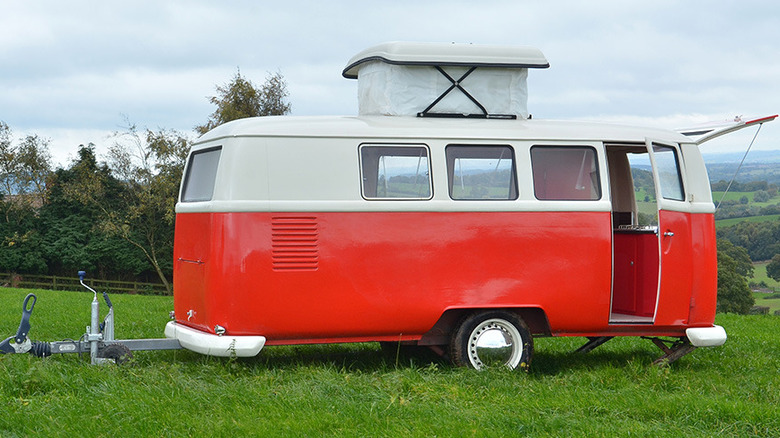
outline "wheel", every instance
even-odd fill
[[[533,341],[528,327],[520,317],[512,312],[500,310],[489,310],[471,314],[462,319],[452,336],[450,346],[451,358],[456,365],[469,367],[479,370],[487,368],[507,367],[511,369],[520,369],[527,370],[533,354]]]
[[[98,357],[113,360],[116,365],[121,365],[126,363],[133,358],[133,353],[126,345],[117,343],[115,344],[109,344],[103,347],[99,353]]]

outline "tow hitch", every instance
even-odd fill
[[[181,345],[177,339],[129,339],[119,340],[115,339],[114,324],[114,311],[112,303],[106,292],[101,293],[108,309],[105,319],[100,323],[98,292],[84,283],[85,271],[78,271],[80,284],[93,293],[90,324],[86,328],[86,333],[82,335],[78,341],[69,340],[53,342],[30,341],[28,337],[31,326],[29,320],[37,300],[36,295],[31,293],[26,296],[23,302],[23,312],[20,324],[15,336],[11,336],[0,343],[0,354],[7,354],[30,353],[38,357],[46,357],[54,354],[75,353],[79,354],[89,352],[92,364],[99,364],[109,362],[120,364],[125,362],[132,358],[132,351],[165,350],[182,349]]]

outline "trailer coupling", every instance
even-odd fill
[[[77,340],[66,340],[54,342],[31,341],[28,337],[31,328],[30,317],[37,301],[36,295],[31,293],[26,296],[23,302],[23,311],[21,321],[15,335],[8,338],[0,343],[0,354],[8,354],[29,353],[39,357],[47,357],[54,354],[75,353],[89,353],[92,365],[108,362],[119,364],[123,363],[132,358],[132,351],[167,350],[182,349],[182,344],[176,339],[115,339],[114,332],[114,307],[106,292],[101,293],[109,311],[100,322],[98,293],[93,289],[84,283],[85,271],[79,271],[79,278],[81,285],[94,293],[91,305],[91,314],[90,325],[86,327],[86,332]]]

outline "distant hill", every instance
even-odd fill
[[[747,163],[770,162],[780,163],[780,150],[752,150],[749,153],[745,161]],[[702,155],[706,163],[728,163],[732,162],[736,164],[742,159],[744,152],[722,153],[708,153],[703,150]]]
[[[740,182],[763,181],[780,185],[780,150],[764,151],[766,150],[756,150],[749,153],[736,179]],[[703,157],[710,177],[710,181],[715,182],[722,180],[730,181],[738,167],[745,152],[737,152],[735,153],[726,153],[710,154],[704,153]]]

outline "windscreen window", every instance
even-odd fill
[[[591,147],[563,146],[533,146],[531,150],[531,158],[535,197],[540,200],[599,200],[601,196],[601,190],[597,159],[595,149]]]
[[[195,152],[191,154],[185,177],[184,185],[181,197],[181,202],[189,202],[208,201],[212,199],[216,178],[217,170],[221,153],[221,147],[218,147]]]
[[[423,145],[361,145],[360,152],[362,187],[363,197],[367,199],[392,199],[399,200],[404,199],[419,200],[430,199],[432,195],[432,189],[430,165],[428,148]]]
[[[450,145],[446,148],[449,194],[452,200],[512,200],[518,197],[515,166],[514,150],[508,146],[482,145]]]

